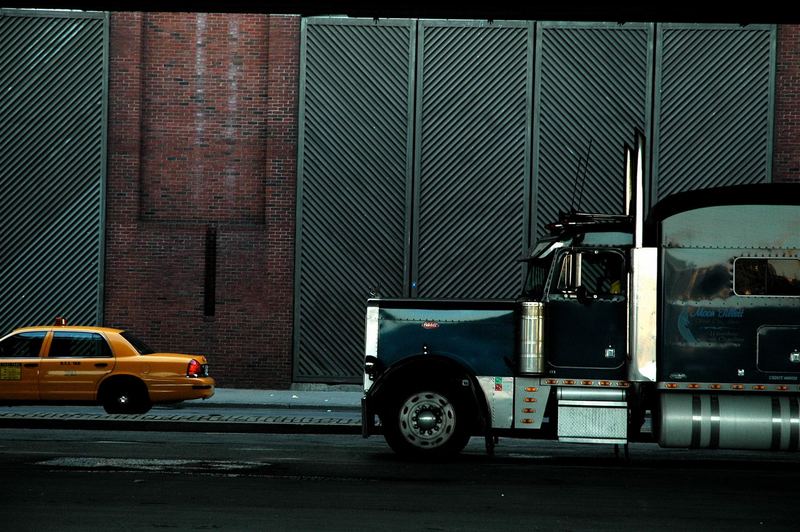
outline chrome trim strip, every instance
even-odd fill
[[[702,420],[701,405],[701,398],[697,395],[693,395],[692,400],[692,418],[691,441],[690,448],[700,448]]]
[[[380,310],[377,301],[370,300],[367,307],[366,319],[365,352],[364,356],[373,356],[377,358],[378,354],[378,343]],[[365,372],[363,378],[363,391],[366,392],[371,388],[373,382]]]
[[[625,389],[616,388],[576,387],[559,387],[557,391],[557,397],[559,401],[611,401],[624,402],[626,398],[627,393]]]
[[[625,438],[594,438],[572,437],[559,437],[558,440],[559,442],[570,443],[577,443],[600,444],[627,444],[628,440]]]
[[[577,406],[594,407],[607,408],[605,407],[614,408],[624,408],[628,406],[627,402],[621,401],[602,401],[588,400],[584,401],[576,400],[558,400],[558,406]]]
[[[656,388],[661,391],[682,392],[689,390],[695,392],[710,392],[714,393],[731,392],[744,392],[794,394],[800,391],[800,385],[796,384],[771,384],[749,383],[741,383],[719,382],[715,383],[701,382],[680,382],[670,381],[669,383],[665,382],[658,382]],[[754,389],[754,386],[763,386],[763,389]],[[668,387],[668,384],[673,385],[677,385],[677,387]],[[733,386],[740,386],[743,388],[733,388]],[[785,390],[780,388],[785,386]]]
[[[712,395],[710,398],[710,411],[711,409],[710,418],[710,440],[709,447],[716,450],[719,446],[720,434],[720,425],[721,421],[720,416],[720,412],[719,399],[717,395]]]
[[[628,380],[634,382],[655,382],[656,378],[657,312],[658,292],[657,294],[658,248],[636,248],[631,250],[631,273],[629,277],[629,311],[628,315],[629,341],[628,349],[630,360],[628,370]]]
[[[782,424],[780,398],[776,397],[772,397],[772,439],[771,450],[779,450],[781,442],[781,428]]]
[[[635,239],[635,248],[642,248],[643,244],[644,220],[645,215],[644,202],[644,159],[645,141],[644,136],[641,132],[637,131],[635,152],[636,158],[636,165],[634,177],[634,197],[635,205],[634,209],[635,223],[634,235]]]
[[[794,451],[798,450],[798,444],[800,441],[800,400],[796,397],[789,397],[790,420],[789,418],[790,426],[790,433],[789,450]]]

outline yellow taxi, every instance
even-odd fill
[[[123,414],[138,414],[147,412],[153,404],[179,402],[185,400],[210,398],[215,392],[215,380],[208,376],[208,362],[204,356],[156,352],[127,331],[103,327],[68,326],[63,318],[58,318],[53,326],[43,326],[20,328],[0,339],[0,404],[36,403],[101,403],[108,413]]]

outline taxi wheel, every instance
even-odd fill
[[[143,414],[150,410],[151,404],[145,390],[143,390],[141,385],[126,382],[112,385],[105,392],[103,396],[103,406],[107,413],[112,414]]]

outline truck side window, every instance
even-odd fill
[[[571,253],[564,254],[561,259],[557,289],[559,291],[569,291],[573,290],[577,287],[578,283],[576,271],[579,267],[577,265],[580,261],[580,253]]]
[[[800,260],[794,259],[744,258],[739,258],[734,261],[734,292],[738,295],[787,296],[800,296]]]
[[[570,291],[582,286],[587,294],[605,297],[623,294],[624,288],[624,260],[621,254],[610,251],[583,251],[569,253],[562,256],[558,285],[558,291]]]
[[[596,252],[584,254],[583,265],[583,275],[582,284],[585,286],[588,293],[603,296],[610,296],[622,294],[623,289],[624,269],[624,265],[622,256],[616,253],[610,252]]]
[[[528,261],[528,271],[523,292],[525,296],[537,299],[541,299],[544,293],[544,289],[552,262],[552,254],[550,257],[536,259]]]

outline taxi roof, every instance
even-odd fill
[[[71,332],[93,332],[116,333],[125,332],[120,329],[98,326],[76,326],[44,325],[41,326],[28,326],[15,329],[10,333],[46,331],[55,330]]]

